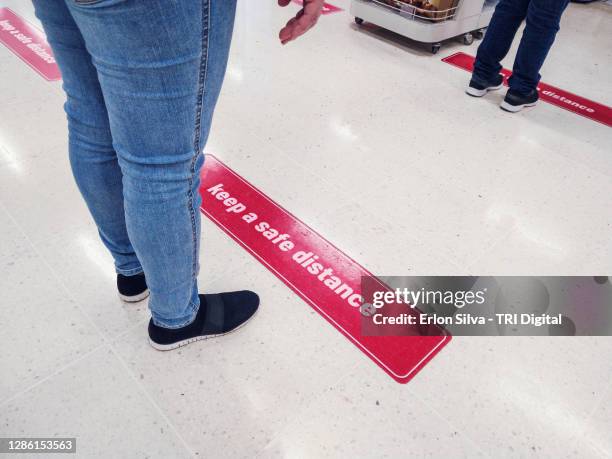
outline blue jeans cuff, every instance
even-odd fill
[[[142,267],[136,267],[138,268],[134,268],[126,270],[122,269],[116,268],[116,273],[125,276],[133,276],[144,272]]]
[[[190,302],[189,306],[189,310],[187,314],[187,319],[182,318],[169,321],[158,320],[152,313],[152,320],[155,325],[164,328],[173,329],[177,329],[186,326],[190,324],[194,321],[199,310],[199,304],[197,305],[191,302]]]

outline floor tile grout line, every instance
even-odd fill
[[[515,230],[515,227],[510,227],[504,234],[502,238],[492,243],[487,246],[487,250],[480,256],[474,260],[470,263],[466,264],[465,268],[469,270],[470,269],[477,264],[480,260],[484,259],[491,250],[499,246],[503,243],[507,241]],[[542,195],[543,199],[547,199],[555,196],[555,190],[551,189]]]
[[[120,355],[112,343],[109,346],[112,353],[118,360],[124,369],[152,406],[156,408],[160,416],[171,428],[177,437],[182,443],[184,447],[190,455],[190,456],[195,458],[197,456],[194,450],[190,446],[186,440],[181,434],[178,429],[154,399],[153,397],[145,387],[138,379],[128,364]]]
[[[605,401],[608,397],[612,398],[612,382],[610,382],[607,387],[599,398],[597,402],[595,402],[595,405],[591,410],[587,416],[587,420],[591,419],[596,411],[600,407],[602,403],[601,402]]]
[[[138,320],[134,323],[130,325],[123,330],[115,334],[108,336],[109,342],[114,342],[120,340],[127,335],[139,327],[146,325],[150,318],[143,318]]]
[[[343,189],[335,185],[320,174],[314,174],[302,164],[289,155],[285,154],[279,146],[275,143],[271,141],[271,146],[282,156],[303,170],[309,173],[337,191],[350,203],[354,204],[368,212],[372,213],[369,209],[345,193]],[[484,258],[491,248],[499,246],[503,242],[507,240],[515,228],[511,227],[498,238],[487,245],[485,250],[481,256],[467,265],[468,269],[478,261]],[[455,269],[467,269],[458,261],[448,260]],[[554,196],[554,190],[550,190],[542,195],[544,199]],[[387,218],[380,218],[384,223],[396,226],[399,225],[391,223]],[[446,259],[446,255],[435,250],[434,254],[439,255],[441,259]],[[427,242],[420,239],[417,235],[412,238],[417,242]],[[417,213],[424,215],[418,208],[412,207]],[[465,193],[470,191],[461,187],[457,187]],[[404,224],[399,224],[402,229],[409,230]],[[599,174],[606,177],[606,174]],[[325,214],[322,212],[317,215]],[[552,152],[555,151],[548,149]]]
[[[305,166],[298,162],[292,157],[283,152],[281,148],[272,142],[272,145],[277,152],[304,171],[308,172],[316,177],[332,189],[339,192],[339,193],[344,199],[350,203],[357,205],[358,208],[361,208],[370,213],[374,213],[346,193],[342,188],[335,185],[328,179],[319,174],[313,174]],[[405,230],[410,230],[402,224],[395,224],[385,217],[379,219],[388,225],[397,226]],[[436,250],[434,254],[439,256],[439,258],[444,258],[444,254],[440,253]],[[412,207],[417,212],[422,215],[422,213],[419,209]],[[415,237],[413,238],[418,242],[425,242],[418,239],[420,238]],[[324,211],[318,214],[321,215],[326,213]]]
[[[4,400],[0,401],[0,407],[5,406],[18,399],[37,387],[63,372],[73,366],[77,364],[94,353],[107,346],[107,343],[101,343],[55,370],[39,380],[16,393]]]
[[[93,321],[87,312],[81,308],[78,301],[73,296],[63,281],[57,274],[55,270],[40,253],[37,246],[28,236],[23,230],[15,219],[8,211],[4,205],[0,202],[4,212],[18,229],[39,258],[40,258],[70,299],[75,302],[76,306],[83,314],[98,333],[102,339],[102,344],[96,347],[96,350],[106,345],[112,351],[114,356],[120,361],[123,368],[127,371],[134,382],[144,394],[151,404],[155,407],[159,414],[164,420],[174,431],[178,438],[182,441],[184,446],[191,455],[195,457],[195,452],[188,445],[185,439],[179,434],[178,430],[144,387],[137,379],[132,371],[124,360],[118,353],[113,343],[126,335],[147,321],[149,319],[143,319],[115,335],[109,336],[105,335],[102,331]],[[222,274],[209,278],[207,282],[212,282],[221,278]],[[65,368],[77,362],[81,359],[76,359],[64,367]],[[45,380],[50,378],[61,371],[60,370],[48,376]],[[237,272],[239,268],[235,268],[228,273]],[[29,390],[29,388],[19,393],[21,395]],[[9,401],[15,399],[12,396]],[[227,272],[222,275],[228,275]],[[220,343],[215,344],[220,346]],[[0,406],[4,404],[3,401]]]
[[[480,258],[480,257],[479,256],[479,258]]]
[[[492,243],[487,246],[487,250],[480,256],[470,263],[466,264],[465,269],[472,269],[480,260],[484,259],[491,250],[499,246],[510,238],[516,227],[510,227],[503,237]],[[590,171],[594,171],[605,178],[609,176],[600,172],[596,169],[584,164],[573,158],[555,154],[555,160],[559,161],[559,158],[563,158],[574,164],[580,165]],[[542,194],[542,198],[545,200],[556,197],[556,193],[554,189],[548,189],[548,191]],[[544,146],[547,151],[554,154],[555,153],[554,149]],[[559,164],[555,169],[559,170],[563,167]]]
[[[84,355],[76,359],[42,380],[38,382],[29,388],[17,394],[6,401],[3,401],[0,405],[8,403],[24,393],[48,379],[59,373],[70,366],[86,357],[88,355],[94,352],[104,345],[103,343],[95,348]],[[126,365],[126,363],[117,353],[115,349],[110,342],[106,342],[112,349],[114,354],[122,363],[123,368],[130,373],[130,375],[137,384],[140,385],[131,371]],[[115,340],[128,333],[135,328],[145,321],[144,318],[143,320],[120,333],[116,336],[112,337],[111,339]],[[54,270],[47,264],[45,259],[45,263],[50,270],[53,271],[54,276],[61,284],[64,289],[69,293],[67,288],[60,279],[57,279],[57,276]],[[151,403],[155,405],[155,402],[150,398],[150,394],[141,386],[141,390],[146,393],[147,397]],[[19,226],[14,219],[8,212],[3,205],[5,211],[13,221],[15,225]],[[313,397],[309,400],[313,401],[317,400],[324,395],[322,393],[318,396]],[[19,228],[30,244],[34,246],[25,233]],[[272,439],[266,446],[266,447],[275,440],[278,436],[278,434],[272,437]],[[347,376],[346,375],[340,378],[336,384],[340,383]],[[104,336],[102,333],[94,323],[94,327]],[[591,415],[596,410],[598,406],[592,409]],[[38,256],[43,258],[41,254],[36,250]],[[87,317],[91,320],[86,312],[82,311]],[[432,409],[438,416],[444,418],[438,413]],[[289,422],[289,424],[293,424],[295,422],[295,418],[294,420]],[[455,428],[452,424],[447,422],[449,426]],[[607,395],[607,391],[601,398],[602,399]],[[168,419],[165,420],[170,425],[172,425]],[[411,392],[416,398],[416,394],[411,391]],[[503,242],[503,240],[498,242],[499,243]],[[190,448],[187,450],[191,452]],[[264,451],[262,450],[259,454],[260,454]],[[283,429],[284,432],[287,429]],[[161,414],[163,415],[163,411]]]
[[[286,416],[284,420],[283,427],[273,435],[269,441],[264,446],[254,457],[254,459],[259,459],[266,449],[275,442],[277,438],[278,438],[299,420],[301,414],[312,404],[323,398],[326,394],[330,393],[329,389],[322,391],[319,393],[310,397],[308,401],[304,401],[296,413],[292,416]],[[361,362],[356,362],[347,372],[339,377],[336,381],[329,385],[331,388],[339,385],[346,379],[351,376],[353,372]]]
[[[474,439],[464,430],[459,428],[452,423],[432,406],[423,402],[415,391],[408,386],[409,382],[406,389],[414,398],[419,404],[439,418],[453,430],[459,433],[463,436],[485,457],[487,457],[486,453]]]
[[[601,406],[601,402],[605,400],[610,395],[612,395],[612,383],[609,383],[607,387],[604,390],[602,395],[598,399],[594,406],[589,413],[583,420],[583,429],[574,434],[573,438],[579,438],[586,428],[586,424],[592,417],[597,409]],[[466,432],[460,429],[456,428],[456,426],[448,420],[434,408],[426,404],[419,399],[418,402],[423,406],[429,409],[437,416],[442,419],[451,427],[456,431],[461,433],[467,438],[476,446],[478,450],[486,456],[486,453],[479,447],[477,442]],[[593,444],[591,441],[587,440],[587,443],[595,450],[599,452],[601,451],[598,446]],[[412,389],[408,388],[408,391],[418,399],[417,395]]]
[[[486,245],[486,250],[481,255],[474,259],[470,262],[465,264],[466,265],[462,268],[466,271],[466,275],[478,275],[470,273],[470,272],[477,263],[486,258],[492,251],[494,249],[504,243],[511,235],[515,228],[509,228],[502,238],[496,241]],[[495,274],[477,274],[480,276],[495,276]]]
[[[574,438],[578,438],[582,436],[585,431],[586,431],[588,422],[592,419],[595,413],[603,404],[609,397],[612,397],[612,381],[595,403],[593,407],[584,419],[583,424],[583,428],[578,432],[574,435]],[[611,457],[607,452],[600,449],[598,445],[594,444],[591,440],[587,438],[586,441],[595,451],[603,453],[603,456]]]
[[[358,201],[354,199],[341,188],[335,185],[327,179],[319,174],[315,174],[310,170],[290,156],[284,153],[280,147],[273,142],[269,144],[283,157],[307,173],[318,179],[335,191],[345,199],[345,203],[353,204],[369,213],[374,213]],[[388,225],[397,227],[398,225],[401,229],[408,230],[411,229],[402,224],[393,223],[385,217],[383,217],[379,220]],[[436,250],[431,250],[438,258],[443,259],[447,258],[443,252],[439,252]],[[426,242],[415,236],[411,236],[414,241],[424,243]],[[459,268],[460,264],[449,259],[454,268]],[[318,217],[325,214],[327,210],[316,213],[317,218]],[[416,212],[422,215],[422,213],[419,209],[412,207]]]
[[[8,211],[4,205],[0,203],[5,213],[24,238],[37,257],[39,258],[55,280],[61,287],[67,297],[75,303],[75,305],[84,316],[102,340],[103,344],[107,342],[106,336],[102,332],[99,327],[95,324],[89,315],[83,310],[78,301],[73,297],[68,288],[43,256],[27,234],[21,227],[17,221]]]
[[[102,343],[99,347],[103,345],[107,345],[113,353],[116,358],[118,358],[117,354],[111,342],[95,323],[86,311],[81,307],[79,302],[73,297],[70,291],[56,272],[38,250],[30,239],[12,215],[9,213],[4,204],[0,203],[0,205],[5,213],[17,228],[36,254],[47,268],[64,291],[68,298],[72,300],[93,328],[100,336]],[[147,399],[157,411],[159,416],[167,423],[182,443],[185,449],[189,452],[192,457],[195,457],[195,453],[181,434],[178,429],[169,419],[158,404],[154,401],[152,397],[136,379],[133,373],[126,366],[122,359],[118,359],[122,364],[123,368],[136,383],[136,387],[143,392]]]
[[[18,223],[2,203],[0,203],[4,211],[19,230],[37,255],[43,262],[56,280],[62,287],[68,297],[74,301],[78,308],[102,337],[103,342],[100,346],[107,344],[113,353],[121,362],[124,370],[128,372],[130,376],[152,405],[154,405],[160,415],[180,439],[191,456],[195,456],[195,452],[189,447],[187,442],[178,432],[178,430],[144,387],[137,379],[125,361],[119,356],[113,343],[119,340],[129,333],[148,321],[148,318],[141,320],[115,335],[110,336],[106,336],[93,321],[90,317],[88,313],[79,306],[79,302],[74,298],[63,281],[39,252],[37,247],[29,238],[21,228]],[[208,282],[218,280],[223,274],[219,274],[208,279]],[[239,268],[230,269],[229,275],[239,270]]]
[[[321,400],[324,396],[330,393],[328,389],[312,397],[302,405],[307,407],[302,409],[294,415],[291,420],[286,420],[285,427],[278,431],[264,447],[257,454],[254,459],[259,459],[265,450],[271,445],[285,432],[299,420],[300,416],[307,408],[311,404],[316,403]],[[481,453],[486,457],[486,453],[468,434],[451,423],[436,410],[420,400],[416,401],[427,410],[431,411],[435,415],[443,420],[454,431],[458,432],[465,438]],[[342,376],[334,383],[330,386],[337,386],[350,376],[355,369],[361,364],[358,361],[347,373]],[[418,399],[417,395],[413,390],[409,388],[407,382],[406,389],[414,399]]]

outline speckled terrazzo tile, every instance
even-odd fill
[[[34,435],[45,437],[76,437],[77,457],[122,458],[187,458],[192,456],[172,428],[164,419],[111,351],[105,346],[51,378],[44,384],[38,386],[12,401],[0,411],[0,432],[1,436],[26,437]]]
[[[404,385],[397,384],[379,371],[372,371],[368,368],[359,367],[336,385],[328,386],[323,394],[300,412],[296,419],[275,437],[262,453],[261,458],[346,458],[350,457],[371,458],[393,458],[408,457],[431,458],[449,457],[456,458],[476,458],[485,457],[478,444],[463,433],[462,424],[450,425],[444,417],[444,413],[434,412]]]
[[[480,445],[486,454],[519,457],[529,454],[536,454],[542,457],[582,457],[582,450],[590,450],[582,438],[570,441],[574,434],[587,428],[589,415],[601,398],[607,391],[612,364],[606,356],[612,351],[612,341],[604,337],[455,337],[452,343],[411,382],[410,389],[424,403],[444,415],[449,422],[461,426],[461,430]]]
[[[173,352],[157,352],[148,345],[145,328],[135,328],[113,344],[134,373],[143,375],[143,384],[171,420],[183,433],[190,447],[204,455],[209,451],[221,451],[223,457],[254,457],[299,410],[328,386],[340,379],[358,362],[364,361],[370,367],[378,368],[337,331],[264,268],[260,267],[247,273],[240,269],[207,284],[210,292],[248,288],[255,290],[261,298],[261,304],[256,316],[244,328],[226,336],[194,343]]]
[[[0,322],[2,329],[0,336],[0,403],[31,385],[40,381],[55,371],[90,351],[100,344],[100,336],[74,302],[70,300],[61,286],[4,209],[0,206],[0,268],[2,272],[0,279]]]

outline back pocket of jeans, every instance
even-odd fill
[[[73,4],[76,6],[88,7],[86,6],[99,7],[112,6],[118,4],[127,2],[124,0],[72,0]]]

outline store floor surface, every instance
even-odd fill
[[[261,294],[261,310],[253,322],[235,334],[161,354],[147,343],[148,304],[125,305],[116,296],[112,260],[102,245],[70,174],[61,82],[47,82],[4,47],[0,46],[0,385],[0,437],[77,437],[77,457],[298,457],[612,457],[612,340],[608,337],[518,338],[456,337],[406,386],[395,382],[275,276],[204,216],[200,281],[204,292],[248,288]],[[478,44],[445,43],[436,57],[425,47],[369,26],[356,27],[348,12],[348,0],[333,0],[343,11],[322,16],[318,27],[297,42],[281,48],[276,38],[278,30],[298,8],[294,3],[282,10],[273,1],[240,2],[227,78],[206,150],[376,275],[610,275],[612,271],[612,129],[546,103],[514,115],[499,110],[503,90],[478,100],[463,94],[470,74],[440,61],[458,50],[475,56]],[[603,3],[569,6],[559,35],[542,72],[544,82],[611,106],[612,9]],[[35,22],[29,1],[0,1],[23,17]],[[511,69],[517,41],[504,65]]]

